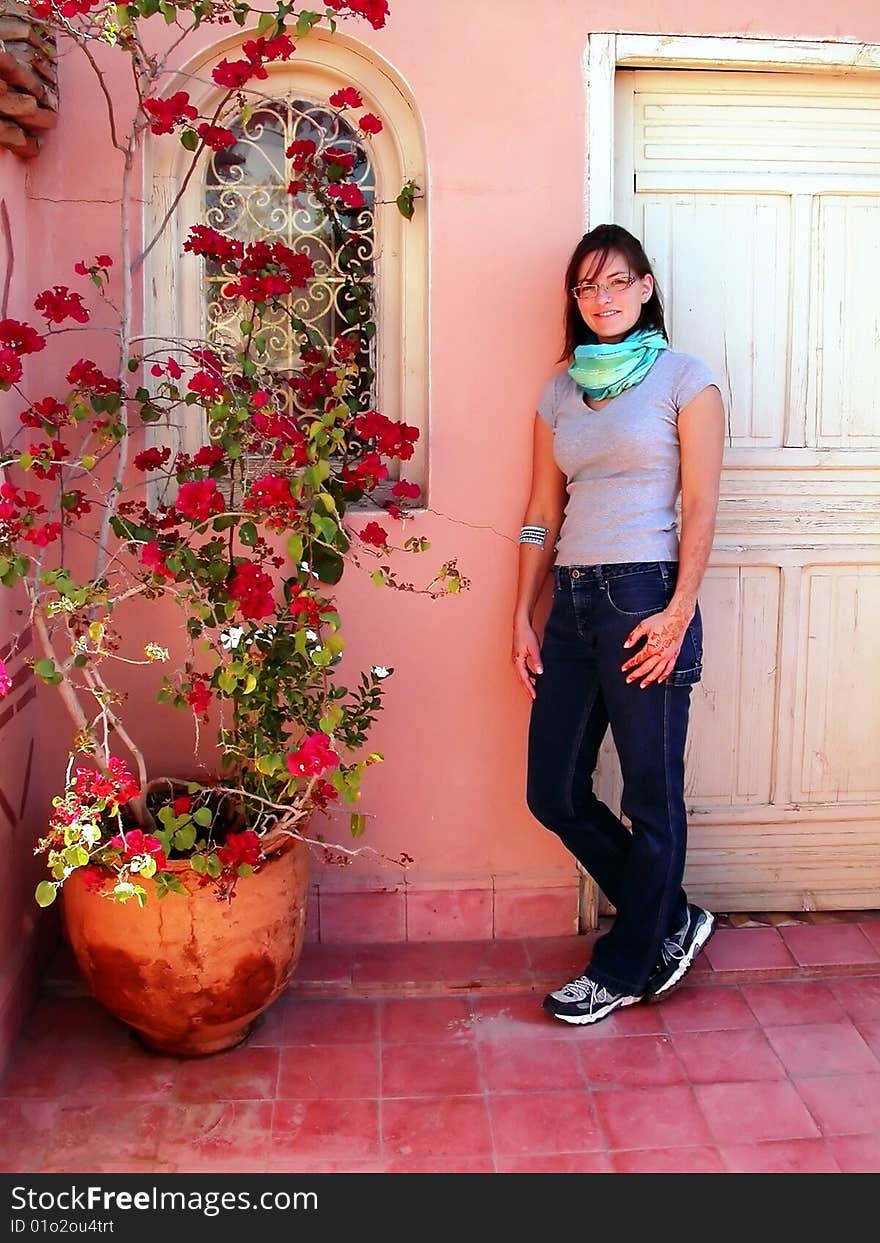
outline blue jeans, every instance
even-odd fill
[[[529,733],[527,799],[532,815],[557,835],[595,880],[617,911],[612,927],[595,942],[588,974],[615,993],[642,994],[665,938],[685,924],[688,902],[682,886],[687,840],[684,788],[684,755],[691,687],[701,677],[702,629],[699,607],[688,627],[674,671],[667,681],[640,688],[638,679],[628,684],[620,666],[639,648],[623,649],[624,640],[638,622],[668,606],[678,574],[675,561],[556,567],[553,602],[542,645],[543,674],[537,676]],[[610,724],[623,776],[622,810],[632,824],[632,831],[593,793],[592,777],[601,743]]]

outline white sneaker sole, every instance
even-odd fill
[[[591,1013],[593,1014],[575,1015],[558,1014],[548,1010],[552,1017],[564,1022],[575,1025],[588,1025],[599,1021],[617,1009],[636,1004],[643,1000],[639,995],[624,998]]]
[[[667,993],[681,981],[692,966],[699,954],[711,937],[715,929],[715,916],[710,912],[706,912],[708,918],[702,925],[694,939],[691,956],[687,962],[682,961],[676,971],[662,987],[649,995],[649,999],[653,1000],[662,996]]]

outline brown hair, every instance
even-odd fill
[[[596,274],[601,270],[611,252],[617,252],[626,260],[630,271],[640,277],[654,274],[651,264],[639,240],[620,225],[603,224],[597,226],[581,238],[568,263],[565,276],[564,350],[558,362],[570,360],[577,345],[597,342],[596,336],[587,326],[570,291],[577,282],[581,265],[586,255],[595,255],[595,262],[591,265],[590,274]],[[642,307],[639,319],[631,331],[654,328],[668,340],[661,297],[655,278],[652,296]]]

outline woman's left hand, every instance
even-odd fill
[[[631,631],[624,643],[624,648],[630,648],[643,637],[647,640],[636,654],[621,666],[628,683],[640,679],[640,688],[644,688],[653,682],[664,682],[674,669],[688,626],[694,615],[695,608],[670,604],[666,609],[643,620]]]

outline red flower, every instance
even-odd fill
[[[160,548],[158,541],[152,541],[143,545],[140,551],[140,563],[153,574],[165,578],[174,579],[176,575],[166,566],[165,557]]]
[[[252,562],[241,562],[236,567],[229,588],[229,596],[238,602],[241,615],[246,618],[259,619],[274,613],[273,584],[272,578]]]
[[[235,134],[227,128],[204,123],[197,127],[197,133],[206,146],[216,151],[221,151],[235,145],[238,140]]]
[[[180,486],[175,504],[177,512],[195,522],[207,521],[212,515],[223,512],[225,507],[223,498],[220,494],[214,478],[187,482]]]
[[[194,714],[206,719],[208,711],[213,699],[213,694],[210,687],[207,675],[193,674],[191,686],[185,693],[186,702],[192,707]]]
[[[249,512],[264,512],[268,515],[267,526],[281,529],[296,516],[297,503],[291,492],[290,479],[274,472],[268,472],[253,482],[248,495],[243,502],[243,509]]]
[[[340,757],[332,749],[329,738],[322,732],[315,732],[305,737],[297,750],[288,754],[286,760],[288,771],[294,776],[307,776],[318,775],[327,769],[339,765]]]
[[[19,381],[23,373],[23,368],[19,356],[7,347],[0,347],[0,383],[9,386]]]
[[[363,106],[363,102],[362,98],[358,91],[352,86],[349,86],[336,91],[328,97],[331,105],[336,108],[342,108],[348,106],[355,108]]]
[[[170,459],[171,448],[167,446],[161,449],[154,447],[140,452],[133,458],[133,464],[136,469],[142,471],[155,470],[161,467]]]
[[[415,499],[419,497],[421,491],[420,486],[401,480],[394,484],[391,490],[392,494],[400,498]]]
[[[167,866],[167,860],[161,842],[155,837],[144,833],[139,829],[130,829],[123,835],[116,835],[110,839],[109,845],[122,851],[124,861],[129,861],[136,856],[151,855],[155,858],[157,871],[164,870]]]
[[[212,70],[212,78],[217,84],[237,91],[253,77],[265,79],[269,75],[260,63],[255,64],[247,60],[241,60],[233,62],[224,59]]]
[[[67,317],[81,323],[88,323],[89,315],[80,295],[69,290],[67,286],[55,286],[40,293],[35,300],[33,305],[46,319],[49,323],[62,323]]]
[[[208,400],[221,398],[225,390],[224,382],[219,376],[213,375],[206,371],[197,371],[188,382],[187,388],[201,397]]]
[[[294,140],[286,150],[285,155],[292,163],[295,169],[302,169],[314,156],[316,152],[316,143],[310,139]]]
[[[0,347],[7,347],[17,354],[22,354],[38,352],[45,348],[46,340],[37,330],[27,323],[12,319],[1,319],[0,324]]]
[[[143,109],[151,119],[150,128],[154,134],[159,135],[172,132],[175,126],[197,118],[198,110],[190,104],[190,98],[187,92],[180,91],[166,99],[150,98],[144,100]]]
[[[381,548],[386,547],[388,542],[388,534],[376,521],[370,521],[359,534],[360,538],[364,543]]]
[[[96,865],[90,865],[81,869],[79,873],[81,879],[87,890],[91,892],[98,892],[102,890],[107,882],[108,878],[108,872],[103,868]]]
[[[225,844],[217,849],[217,855],[225,869],[234,870],[240,865],[245,864],[254,867],[258,865],[262,854],[260,837],[252,830],[245,830],[227,836]]]
[[[206,225],[194,225],[190,230],[188,239],[183,246],[183,250],[207,257],[219,262],[242,259],[244,252],[244,245],[240,240],[227,237]]]
[[[362,132],[366,134],[376,134],[382,131],[383,127],[382,121],[374,114],[370,113],[364,113],[359,121],[359,127]]]
[[[180,796],[173,801],[172,806],[175,816],[181,816],[190,812],[192,804],[192,799],[187,796]]]
[[[219,445],[211,445],[207,446],[202,446],[192,458],[192,467],[207,467],[209,468],[218,463],[223,459],[224,453],[223,447]]]
[[[362,206],[365,200],[361,188],[354,183],[331,183],[327,188],[327,194],[331,197],[340,199],[349,209],[356,209]]]
[[[113,394],[122,392],[119,381],[105,375],[90,359],[80,359],[71,368],[67,374],[67,381],[72,385],[99,395]]]

